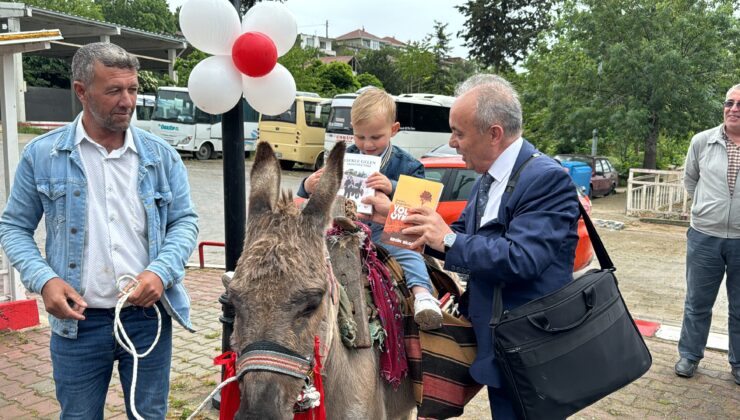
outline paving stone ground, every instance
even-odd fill
[[[734,419],[740,412],[740,387],[732,382],[726,352],[707,351],[695,377],[691,379],[677,378],[672,370],[677,357],[675,343],[648,337],[647,342],[654,359],[652,368],[641,379],[574,415],[573,419],[637,418],[644,419]],[[634,317],[680,326],[685,286],[683,278],[685,269],[685,228],[641,223],[624,216],[624,194],[594,200],[594,217],[624,221],[627,227],[620,231],[599,230],[616,266],[621,290]],[[212,269],[192,269],[187,272],[185,283],[191,295],[193,323],[197,333],[189,333],[180,328],[175,328],[171,384],[169,419],[186,418],[217,384],[220,370],[212,364],[212,358],[221,353],[220,305],[217,300],[223,290],[220,280],[221,271]],[[17,332],[0,332],[0,419],[58,418],[59,407],[55,399],[48,345],[50,332],[43,313],[43,305],[39,305],[42,315],[42,326]],[[106,419],[125,419],[123,394],[115,376],[106,403]],[[712,331],[727,334],[727,300],[723,287],[714,310]],[[483,391],[467,407],[462,419],[490,419],[486,395]],[[210,408],[200,418],[217,419],[218,413]]]

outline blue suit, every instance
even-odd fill
[[[445,253],[445,269],[468,274],[467,299],[467,314],[474,328],[478,347],[477,357],[470,369],[471,376],[478,382],[496,388],[502,388],[502,379],[493,349],[489,323],[491,318],[494,286],[504,283],[503,300],[505,309],[515,308],[558,289],[571,280],[576,246],[578,241],[577,226],[579,215],[577,192],[568,174],[553,160],[545,156],[532,159],[521,173],[518,182],[512,192],[503,194],[497,218],[486,223],[479,230],[475,223],[475,208],[479,179],[473,189],[473,193],[460,217],[451,227],[458,234],[455,242]],[[512,175],[537,149],[525,139],[512,171]]]

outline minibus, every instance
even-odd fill
[[[258,132],[259,140],[270,143],[283,169],[292,169],[297,162],[315,170],[323,165],[322,154],[323,156],[325,130],[330,110],[330,101],[313,95],[307,96],[303,93],[299,93],[290,109],[281,114],[272,116],[261,114]]]

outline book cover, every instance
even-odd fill
[[[401,175],[398,181],[395,192],[385,224],[383,232],[381,237],[381,241],[387,244],[409,249],[411,244],[418,238],[418,235],[406,235],[400,232],[411,225],[404,221],[410,209],[423,206],[436,210],[441,194],[443,188],[443,184],[438,182],[404,175]]]
[[[342,196],[355,202],[358,213],[372,214],[372,206],[359,201],[365,196],[374,195],[375,189],[367,187],[365,181],[372,173],[380,171],[381,161],[381,157],[372,155],[367,155],[351,153],[346,153],[344,159],[344,170],[340,188],[337,194]]]

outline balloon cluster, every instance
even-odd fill
[[[240,24],[238,12],[228,0],[188,0],[180,10],[180,27],[187,40],[196,48],[212,55],[196,65],[191,72],[188,81],[190,97],[198,108],[210,114],[221,114],[233,108],[243,96],[257,112],[269,115],[277,115],[290,108],[295,99],[296,87],[294,79],[288,70],[277,62],[277,57],[286,54],[296,41],[297,27],[295,19],[283,4],[274,2],[262,2],[250,8]]]

